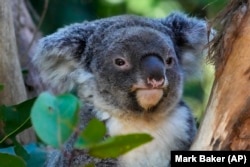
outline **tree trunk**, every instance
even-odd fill
[[[0,0],[0,83],[4,85],[4,89],[0,93],[0,104],[5,104],[7,105],[16,104],[23,101],[27,99],[27,97],[23,80],[22,75],[21,69],[18,58],[17,53],[16,41],[14,28],[13,21],[12,12],[9,2],[11,1],[4,0]]]
[[[17,50],[15,32],[14,28],[12,11],[11,6],[11,1],[4,0],[0,0],[0,83],[4,85],[4,89],[0,93],[0,104],[11,105],[17,104],[26,100],[27,100],[27,96],[23,79],[22,71],[20,66],[19,59],[17,54]],[[27,143],[35,139],[34,131],[27,130],[21,134],[17,136],[18,140],[22,143]]]
[[[211,60],[215,62],[216,71],[215,78],[212,91],[205,115],[199,130],[198,135],[191,148],[191,150],[250,150],[250,21],[249,0],[232,0],[226,9],[221,15],[220,23],[223,23],[221,32],[218,32],[218,36],[213,43],[214,54]]]

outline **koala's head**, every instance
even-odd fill
[[[99,20],[92,22],[87,22],[80,24],[74,24],[64,28],[53,34],[42,39],[39,44],[36,55],[34,57],[33,61],[38,68],[44,81],[53,87],[65,92],[76,86],[80,95],[85,100],[90,101],[100,109],[106,111],[110,110],[115,113],[123,112],[128,113],[139,113],[163,111],[171,110],[180,100],[182,93],[183,74],[190,72],[196,71],[195,65],[200,64],[200,59],[202,50],[207,43],[207,27],[204,21],[193,18],[189,18],[182,14],[176,13],[162,19],[151,19],[134,16],[122,16]]]

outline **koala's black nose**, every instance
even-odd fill
[[[151,56],[147,56],[142,59],[142,68],[144,75],[146,79],[147,84],[148,84],[154,88],[157,87],[162,86],[164,84],[165,72],[165,66],[162,59],[157,56],[151,55],[153,56],[149,55]]]

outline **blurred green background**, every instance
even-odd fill
[[[163,17],[174,11],[182,11],[189,14],[188,15],[210,20],[215,17],[223,8],[227,4],[229,0],[30,0],[30,1],[36,12],[36,14],[33,13],[34,20],[38,25],[39,17],[34,16],[41,16],[44,9],[44,5],[46,1],[49,2],[44,21],[42,22],[41,29],[44,35],[55,32],[57,28],[76,22],[81,22],[85,20],[92,20],[122,14],[135,14],[143,16],[156,18]],[[184,99],[193,110],[199,124],[202,115],[206,107],[210,92],[213,80],[213,66],[209,65],[204,58],[204,64],[200,71],[200,75],[195,78],[188,79],[185,85],[184,95]]]

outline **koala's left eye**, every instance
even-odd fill
[[[125,60],[124,60],[120,58],[116,58],[118,59],[115,59],[115,64],[118,66],[122,66],[126,64]]]

